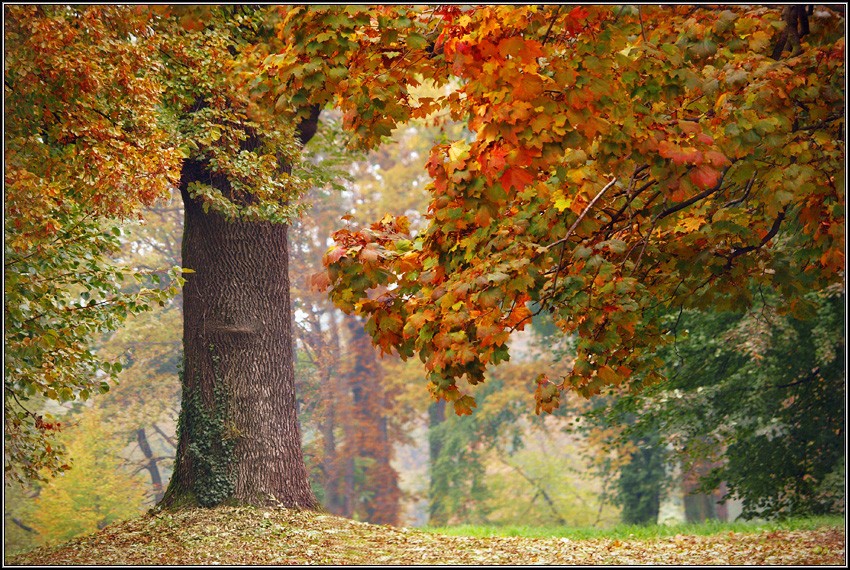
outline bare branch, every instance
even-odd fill
[[[171,446],[176,449],[177,447],[177,442],[163,431],[155,422],[152,426],[157,433]]]
[[[563,6],[564,5],[558,5],[558,7],[550,22],[547,30],[541,42],[541,45],[545,45],[548,40],[550,34],[554,24],[558,17]]]
[[[647,38],[645,34],[643,20],[642,18],[641,5],[637,6],[640,25],[641,33],[644,43],[648,43]]]

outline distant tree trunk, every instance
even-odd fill
[[[428,410],[429,418],[429,449],[430,471],[429,496],[429,524],[433,526],[440,526],[445,525],[448,519],[443,503],[440,499],[441,492],[447,488],[447,483],[443,481],[444,477],[436,467],[442,451],[442,438],[437,428],[445,421],[446,402],[442,400],[431,403]]]
[[[637,449],[633,455],[631,461],[621,468],[618,484],[618,501],[622,507],[621,518],[624,524],[648,524],[658,520],[664,476],[664,456],[662,448],[658,445],[658,436],[653,436],[634,440]]]
[[[715,493],[707,494],[698,491],[701,477],[708,475],[712,468],[720,464],[702,460],[693,464],[690,471],[686,473],[683,479],[684,500],[685,512],[687,522],[699,523],[704,521],[721,519],[718,512],[717,505],[718,498]]]
[[[339,491],[339,478],[338,459],[336,451],[336,440],[334,432],[336,425],[335,402],[329,400],[322,426],[323,447],[322,470],[323,474],[324,506],[328,511],[334,514],[342,514],[342,506],[341,495]]]
[[[323,506],[330,512],[342,516],[346,516],[346,506],[344,501],[343,482],[343,476],[337,446],[336,431],[339,427],[340,416],[338,403],[342,395],[341,382],[336,365],[336,356],[340,350],[340,345],[337,318],[331,313],[330,337],[329,344],[322,344],[322,351],[321,362],[317,363],[321,371],[321,378],[325,408],[325,412],[321,426],[323,442],[323,456],[322,463],[324,498]],[[333,351],[334,355],[328,354]]]
[[[154,495],[155,502],[157,503],[162,500],[164,493],[162,480],[157,461],[149,444],[144,428],[139,428],[136,433],[138,444],[147,461],[143,464],[143,468],[149,472]]]
[[[180,184],[185,211],[182,264],[194,272],[187,274],[184,289],[184,351],[183,392],[175,470],[161,505],[169,509],[186,505],[212,506],[222,504],[280,505],[293,508],[315,508],[319,506],[310,486],[302,453],[294,385],[293,335],[288,270],[287,225],[226,219],[212,210],[205,213],[200,204],[187,193],[191,182],[211,184],[229,197],[230,183],[212,172],[204,162],[188,159],[184,164]],[[303,144],[315,133],[318,111],[300,127],[300,137]]]
[[[377,524],[399,524],[401,492],[398,483],[398,474],[391,465],[393,445],[389,435],[387,418],[389,407],[382,369],[371,341],[360,320],[354,317],[346,317],[346,324],[348,329],[351,365],[348,375],[352,400],[350,432],[347,444],[351,449],[348,456],[361,458],[361,483],[352,490],[363,496],[362,500],[355,508],[367,521]]]

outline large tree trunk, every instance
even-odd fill
[[[182,265],[189,270],[184,287],[184,352],[183,395],[175,470],[162,503],[164,507],[229,504],[277,505],[296,508],[318,508],[303,459],[294,387],[293,338],[288,269],[287,226],[263,222],[229,221],[212,210],[204,212],[199,202],[190,197],[186,189],[192,181],[205,182],[229,194],[229,183],[212,174],[203,162],[188,159],[184,164],[180,185],[185,211]],[[300,133],[303,144],[314,134],[319,109]]]

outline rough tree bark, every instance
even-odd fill
[[[165,508],[227,504],[249,504],[311,509],[320,507],[311,489],[303,459],[294,387],[293,337],[288,270],[287,225],[226,219],[212,210],[205,212],[186,190],[191,182],[202,181],[230,195],[229,181],[212,173],[204,162],[188,160],[184,164],[180,184],[185,212],[182,266],[191,270],[184,286],[184,351],[183,392],[175,470],[161,505]],[[315,133],[319,108],[299,126],[299,138],[304,145]]]

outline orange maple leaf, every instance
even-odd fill
[[[512,187],[517,191],[522,191],[528,184],[534,180],[534,176],[524,169],[522,168],[512,166],[507,169],[501,177],[500,181],[503,187],[508,188]]]

